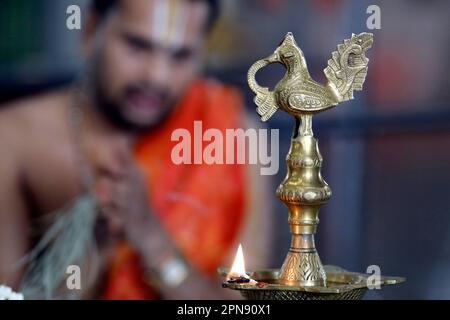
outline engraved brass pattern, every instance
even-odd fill
[[[223,287],[239,291],[246,299],[267,300],[317,300],[340,299],[361,299],[369,287],[369,275],[347,271],[335,266],[323,266],[315,246],[314,238],[319,220],[318,215],[320,207],[329,200],[332,194],[331,189],[321,176],[322,158],[312,128],[312,116],[353,98],[353,92],[361,90],[367,74],[369,59],[364,55],[373,43],[373,35],[369,33],[353,34],[351,38],[338,45],[337,49],[332,55],[324,72],[328,81],[325,86],[311,79],[303,52],[298,46],[292,34],[288,33],[282,42],[272,55],[253,64],[248,71],[248,85],[255,95],[256,110],[263,122],[269,120],[279,108],[295,118],[296,123],[289,152],[286,158],[287,168],[287,175],[276,191],[277,197],[287,206],[289,213],[288,221],[291,233],[291,245],[281,269],[261,270],[247,273],[256,283],[223,283]],[[259,85],[255,79],[256,73],[261,69],[272,63],[281,63],[286,69],[286,74],[275,87],[273,91]],[[379,280],[382,286],[402,283],[406,279],[399,277],[383,277]],[[218,269],[219,274],[226,276],[228,269]]]
[[[298,46],[292,34],[288,33],[280,45],[272,55],[253,64],[248,73],[248,85],[255,95],[254,101],[257,106],[256,110],[263,121],[267,121],[279,108],[296,118],[296,126],[291,142],[291,147],[286,159],[288,170],[287,175],[276,191],[277,196],[289,209],[289,221],[292,238],[291,246],[280,272],[279,281],[286,284],[295,284],[305,286],[326,285],[326,275],[314,244],[314,237],[319,221],[318,217],[320,206],[329,200],[332,193],[330,188],[321,176],[321,168],[323,160],[319,150],[317,140],[313,137],[312,122],[313,115],[335,106],[339,103],[353,98],[353,91],[361,89],[367,74],[368,60],[365,53],[373,44],[373,35],[369,33],[354,35],[340,44],[332,55],[324,72],[329,83],[323,85],[313,80],[309,73],[303,52]],[[286,74],[278,83],[273,91],[259,85],[255,79],[256,73],[261,69],[272,63],[281,63],[286,69]]]

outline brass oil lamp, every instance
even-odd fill
[[[373,43],[373,35],[369,33],[354,35],[337,46],[337,51],[333,52],[324,71],[328,81],[325,86],[311,79],[303,52],[298,46],[292,34],[288,33],[273,54],[253,64],[248,73],[248,83],[255,96],[254,101],[257,106],[257,112],[263,121],[267,121],[277,110],[281,109],[294,117],[296,122],[289,152],[286,159],[287,167],[287,175],[276,191],[276,196],[287,206],[289,213],[288,221],[292,238],[290,248],[280,270],[264,270],[249,272],[246,278],[251,277],[253,281],[225,281],[223,287],[240,291],[246,299],[269,299],[296,300],[319,299],[361,299],[370,286],[368,274],[350,272],[334,266],[323,266],[315,246],[314,238],[319,222],[319,208],[328,201],[332,194],[331,189],[322,177],[321,170],[323,160],[319,150],[317,139],[313,136],[312,123],[313,115],[336,106],[340,103],[353,99],[353,92],[361,90],[367,74],[369,60],[365,55],[367,50],[371,48]],[[273,91],[259,85],[255,79],[256,72],[272,63],[281,63],[286,69],[286,74]],[[400,283],[406,280],[400,277],[381,277],[377,280],[380,286]],[[219,273],[225,276],[230,273],[225,269],[219,269]]]

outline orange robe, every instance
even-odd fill
[[[246,196],[245,166],[236,164],[210,165],[205,164],[175,165],[171,159],[172,148],[179,142],[171,141],[172,132],[176,129],[183,128],[189,130],[194,141],[194,121],[202,121],[203,131],[212,128],[219,129],[225,138],[225,130],[241,128],[244,114],[241,97],[235,90],[212,81],[198,80],[192,86],[183,100],[164,124],[153,132],[143,136],[137,146],[135,156],[143,168],[148,182],[149,198],[152,207],[173,239],[175,244],[192,266],[207,275],[213,275],[228,254],[237,237],[244,215]],[[117,250],[103,295],[107,299],[147,299],[158,298],[156,294],[143,279],[143,274],[138,255],[127,244],[121,244]]]

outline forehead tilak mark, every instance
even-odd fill
[[[189,19],[189,13],[190,13],[188,5],[186,1],[174,0],[154,0],[152,35],[157,41],[162,43],[165,46],[181,46],[185,39],[187,34]]]

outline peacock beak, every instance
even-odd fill
[[[273,63],[280,62],[279,56],[277,52],[274,52],[273,54],[264,59],[265,60],[270,63]]]

